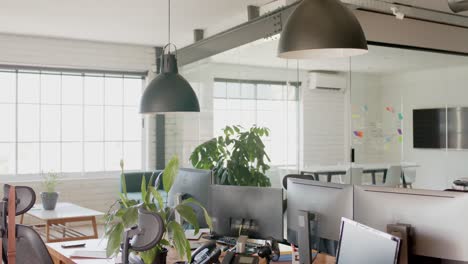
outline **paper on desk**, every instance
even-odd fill
[[[291,246],[280,243],[279,244],[280,254],[283,255],[291,254],[292,253],[292,249]]]
[[[71,259],[72,258],[82,258],[101,259],[106,259],[108,258],[105,250],[101,250],[83,249],[79,249],[74,251],[70,254]]]
[[[202,234],[208,234],[210,233],[210,229],[208,228],[202,228],[201,230],[200,228],[198,234],[195,235],[195,231],[196,230],[192,229],[185,230],[185,235],[188,240],[197,240],[201,238]]]

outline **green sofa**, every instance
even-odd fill
[[[153,173],[152,171],[141,171],[137,172],[130,172],[124,173],[124,177],[126,185],[128,198],[134,200],[141,201],[141,184],[144,175],[145,177],[147,187],[149,185],[154,186],[156,182],[150,182],[150,178]],[[162,196],[165,201],[167,199],[167,195],[164,191],[162,183],[162,180],[161,180],[157,189],[158,189]],[[161,170],[157,170],[154,172],[155,176],[154,179],[156,180],[157,176],[163,171]],[[122,191],[122,181],[120,187],[120,191]]]

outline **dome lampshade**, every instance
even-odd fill
[[[359,22],[351,10],[338,0],[303,0],[291,14],[283,28],[279,42],[278,52],[278,56],[282,58],[293,59],[303,59],[347,57],[364,54],[368,51],[366,38]]]
[[[176,56],[170,53],[162,55],[161,73],[154,79],[153,79],[145,90],[141,99],[140,109],[140,113],[145,114],[149,114],[169,112],[200,112],[200,106],[196,95],[190,84],[178,72]]]

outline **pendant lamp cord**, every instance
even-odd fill
[[[171,0],[168,0],[168,44],[172,43],[171,42]],[[169,54],[171,50],[170,44],[169,47]]]

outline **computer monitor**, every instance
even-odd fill
[[[212,172],[209,170],[205,170],[185,168],[180,168],[172,187],[170,191],[167,195],[167,202],[169,206],[174,206],[177,202],[177,197],[180,193],[180,195],[188,197],[192,197],[202,204],[206,208],[208,208],[208,199],[209,187],[212,181]],[[196,213],[200,227],[207,227],[203,211],[197,206],[192,206]]]
[[[245,220],[244,226],[248,221],[254,223],[253,227],[248,233],[249,238],[264,239],[274,238],[279,241],[283,241],[283,191],[279,188],[233,186],[217,185],[212,185],[210,188],[210,212],[213,222],[213,233],[222,236],[229,236],[238,237],[239,231],[236,227],[239,221]]]
[[[357,222],[344,218],[341,220],[341,228],[340,237],[336,261],[337,264],[396,264],[398,263],[400,245],[400,239],[396,237],[361,224]]]
[[[413,227],[414,233],[412,240],[412,254],[421,256],[460,261],[468,261],[468,230],[467,226],[468,212],[467,208],[468,202],[468,195],[464,193],[424,190],[391,188],[371,186],[354,186],[354,220],[371,227],[385,232],[388,224],[409,224]]]
[[[340,184],[320,182],[316,181],[290,178],[288,179],[287,202],[287,238],[290,243],[298,245],[298,233],[302,231],[299,230],[298,221],[301,212],[305,211],[316,214],[317,224],[317,234],[310,235],[320,237],[320,247],[316,249],[329,254],[335,255],[340,233],[340,222],[342,217],[353,218],[353,186]],[[311,236],[309,240],[315,240]]]

